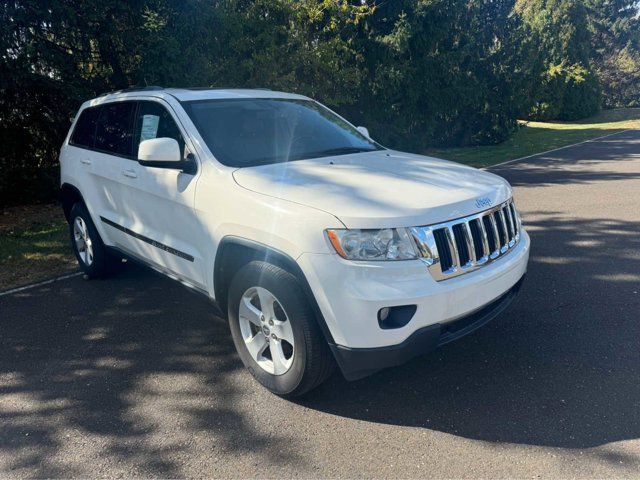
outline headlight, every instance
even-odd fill
[[[396,229],[358,230],[341,229],[337,230],[327,230],[328,238],[339,255],[346,259],[352,260],[369,261],[394,260],[409,260],[418,258],[414,243],[406,229],[401,228]]]

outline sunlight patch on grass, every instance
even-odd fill
[[[60,207],[56,205],[36,205],[10,208],[0,211],[0,291],[47,279],[77,270],[77,265],[69,244],[68,228]]]

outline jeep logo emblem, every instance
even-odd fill
[[[475,200],[475,204],[477,208],[487,208],[491,206],[492,202],[490,198],[488,197],[482,197]]]

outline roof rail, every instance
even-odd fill
[[[258,87],[252,88],[246,87],[248,88],[228,87],[215,86],[211,85],[213,86],[203,87],[187,87],[183,89],[188,90],[196,91],[201,90],[240,90],[244,89],[253,90],[258,90],[271,91],[271,89]]]
[[[158,86],[145,86],[143,87],[132,87],[109,92],[102,93],[102,94],[98,96],[104,96],[114,94],[131,92],[142,91],[153,91],[164,90],[164,87]]]

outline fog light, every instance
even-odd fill
[[[408,324],[415,313],[417,309],[417,305],[405,305],[403,306],[383,307],[378,312],[378,323],[381,329],[390,329],[401,328]]]

